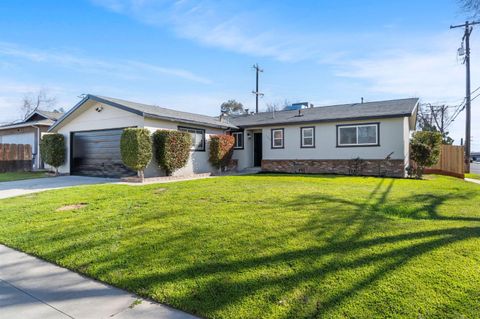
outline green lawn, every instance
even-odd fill
[[[195,314],[210,318],[474,318],[480,315],[480,186],[450,177],[428,176],[424,181],[354,177],[257,175],[216,178],[146,186],[100,185],[53,191],[0,201],[0,242],[117,286]],[[65,206],[84,203],[85,207],[74,210],[56,210]]]
[[[465,178],[475,179],[479,179],[480,181],[480,174],[468,173],[469,174],[465,174]]]
[[[0,182],[5,182],[10,181],[21,180],[39,178],[45,177],[47,176],[45,172],[10,172],[6,173],[0,173]]]

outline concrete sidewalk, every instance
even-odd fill
[[[480,184],[480,180],[474,179],[466,178],[463,180],[470,182],[478,184]]]
[[[162,318],[167,319],[195,319],[196,317],[160,304],[142,299],[135,295],[82,276],[78,274],[7,247],[0,244],[0,318],[18,319],[31,318],[51,319],[56,318],[108,318],[127,319],[131,318],[144,319]]]

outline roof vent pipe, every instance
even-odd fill
[[[364,98],[362,96],[361,98],[361,104],[365,103],[364,102]]]

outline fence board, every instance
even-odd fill
[[[442,145],[439,160],[436,165],[430,167],[425,170],[426,173],[435,173],[453,176],[457,177],[464,178],[465,167],[464,158],[464,146]]]
[[[32,152],[31,145],[27,144],[0,144],[0,173],[4,172],[27,171],[32,171]]]

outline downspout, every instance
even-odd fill
[[[40,154],[39,150],[40,136],[41,132],[40,131],[40,127],[39,127],[35,125],[31,125],[32,127],[37,129],[37,138],[34,145],[36,157],[35,155],[35,165],[37,169],[40,169]]]

